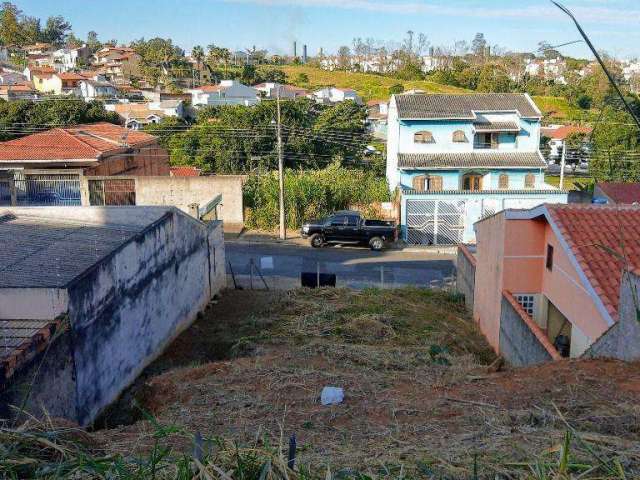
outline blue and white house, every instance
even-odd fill
[[[567,203],[567,193],[545,183],[544,178],[545,163],[539,149],[541,120],[542,114],[527,94],[402,94],[392,96],[388,110],[387,177],[391,190],[398,190],[401,196],[401,226],[403,239],[409,244],[442,245],[476,241],[472,224],[480,219],[508,208],[531,208],[543,203]]]

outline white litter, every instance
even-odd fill
[[[337,387],[324,387],[321,393],[321,401],[322,405],[336,405],[342,403],[344,399],[344,389]]]

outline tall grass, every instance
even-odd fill
[[[358,205],[366,206],[374,202],[388,201],[390,197],[386,179],[378,177],[372,172],[356,169],[348,169],[334,164],[322,170],[306,171],[286,170],[285,175],[285,203],[287,223],[288,228],[298,228],[306,220],[323,217],[334,211]],[[264,174],[251,176],[245,186],[245,204],[248,208],[246,223],[250,228],[269,230],[277,227],[279,216],[279,188],[277,171]]]

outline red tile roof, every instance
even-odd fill
[[[58,77],[63,80],[75,80],[79,81],[87,79],[86,78],[86,77],[82,75],[70,72],[63,72],[65,73],[61,73],[57,74]]]
[[[97,159],[106,154],[119,150],[125,146],[138,146],[155,141],[156,137],[142,132],[129,130],[117,125],[106,123],[97,123],[71,127],[57,128],[16,139],[0,143],[0,161],[59,160],[86,159]]]
[[[609,182],[602,182],[597,184],[601,191],[615,203],[620,204],[629,204],[640,203],[640,183]]]
[[[582,133],[587,134],[591,133],[592,129],[591,127],[581,126],[566,125],[558,128],[542,128],[542,134],[553,139],[563,140],[570,135],[574,133]]]
[[[640,207],[619,205],[613,206],[585,205],[570,204],[572,205],[546,205],[550,216],[574,255],[582,270],[612,318],[617,319],[622,271],[626,269],[637,272],[640,268]]]
[[[170,172],[171,176],[178,177],[195,177],[200,176],[201,170],[195,167],[189,166],[176,166],[170,168]]]

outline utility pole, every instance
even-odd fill
[[[566,150],[567,146],[566,145],[566,138],[565,138],[562,149],[561,160],[560,182],[559,185],[560,190],[564,190],[564,172],[566,164]]]
[[[284,182],[284,167],[283,150],[281,128],[281,124],[280,83],[277,86],[276,98],[277,114],[276,123],[277,139],[278,161],[279,185],[279,239],[286,240],[285,205]]]

